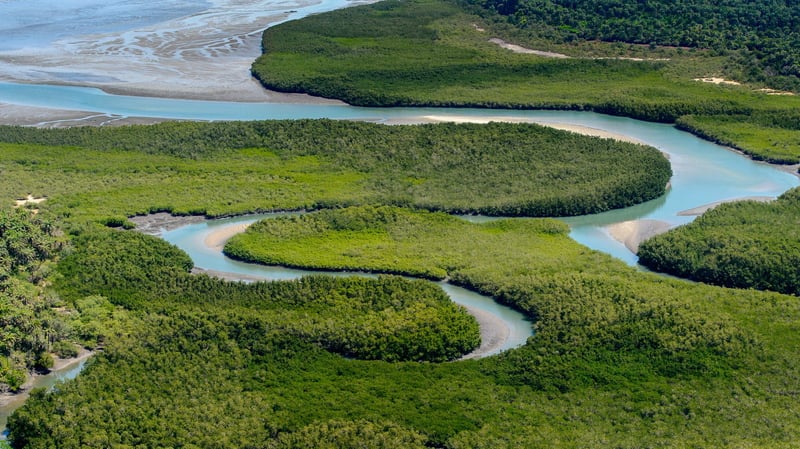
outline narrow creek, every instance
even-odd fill
[[[242,230],[245,226],[262,219],[286,215],[278,213],[272,214],[252,215],[205,221],[182,226],[158,233],[162,238],[183,250],[191,257],[197,268],[208,271],[212,274],[223,274],[228,278],[248,280],[288,280],[319,273],[335,276],[364,276],[373,277],[377,275],[355,272],[337,272],[294,269],[241,262],[228,258],[223,254],[221,245],[209,244],[210,236],[220,232],[230,235],[226,230],[235,229]],[[524,344],[532,334],[532,323],[522,314],[508,307],[499,304],[491,298],[445,282],[436,282],[450,297],[456,303],[465,307],[478,321],[481,326],[482,344],[477,350],[467,356],[467,358],[487,357]]]

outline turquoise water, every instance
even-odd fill
[[[319,273],[312,270],[301,270],[239,262],[224,256],[220,249],[209,248],[205,243],[206,237],[222,227],[241,224],[249,224],[261,219],[279,216],[287,214],[265,214],[214,220],[185,226],[161,233],[162,238],[178,247],[190,255],[196,267],[210,270],[254,276],[267,280],[288,280]],[[523,345],[532,334],[532,323],[520,313],[509,308],[498,304],[490,298],[444,282],[436,283],[458,304],[490,313],[504,322],[509,328],[509,337],[502,346],[484,356],[493,355],[511,348]],[[325,272],[325,274],[335,276],[375,276],[365,273],[339,272]]]
[[[630,264],[636,264],[637,257],[608,235],[606,227],[614,223],[638,219],[655,219],[678,225],[691,221],[694,217],[678,216],[678,212],[714,202],[753,196],[777,196],[789,189],[800,185],[800,178],[770,165],[757,162],[725,148],[676,129],[672,126],[587,112],[569,111],[537,111],[440,108],[364,108],[342,105],[252,103],[197,101],[110,95],[98,89],[60,86],[0,83],[0,102],[52,108],[89,111],[129,117],[152,117],[199,120],[229,120],[317,118],[348,119],[381,122],[400,119],[407,120],[428,116],[459,118],[463,117],[508,118],[525,119],[548,123],[574,124],[626,135],[657,148],[669,156],[674,172],[670,189],[665,196],[641,205],[601,214],[565,219],[572,229],[571,237],[592,248],[612,254]]]
[[[508,118],[524,118],[543,122],[573,124],[609,131],[633,137],[657,148],[669,155],[675,173],[671,181],[672,187],[665,196],[642,205],[595,215],[563,219],[572,226],[571,236],[579,242],[597,250],[608,252],[630,264],[636,264],[636,256],[609,236],[606,227],[612,223],[643,218],[661,220],[677,226],[694,218],[676,215],[681,211],[714,202],[751,196],[776,196],[800,184],[799,177],[749,159],[669,126],[585,112],[414,108],[362,108],[334,105],[210,102],[108,95],[98,89],[60,86],[0,83],[0,103],[6,103],[58,109],[95,112],[114,116],[201,120],[240,120],[317,118],[352,119],[382,122],[394,119],[413,119],[424,115]],[[142,0],[4,0],[0,5],[0,53],[46,48],[55,40],[93,33],[117,32],[163,22],[172,18],[185,17],[209,7],[212,3],[200,0],[149,2]],[[492,301],[468,291],[444,284],[443,288],[457,301],[501,315],[511,313],[504,321],[517,323],[508,345],[522,344],[530,334],[530,324]],[[176,244],[202,251],[202,237],[205,232],[225,222],[211,222],[170,234]],[[304,15],[347,6],[347,0],[331,0],[302,7],[286,2],[286,7],[296,11],[288,18],[299,18]],[[193,257],[201,267],[225,271],[238,271],[227,264],[238,264],[215,255],[194,253]],[[82,363],[62,372],[37,379],[41,386],[49,387],[59,380],[76,376],[82,367]],[[270,268],[270,278],[288,279],[303,275],[304,271]],[[0,407],[0,428],[4,427],[7,414],[22,402],[22,398],[12,406]],[[95,79],[85,78],[85,82],[103,82],[103,75]],[[34,67],[31,71],[33,80],[42,75]],[[72,77],[80,82],[79,76],[95,76],[78,73]]]

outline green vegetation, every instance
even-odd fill
[[[225,254],[236,259],[265,264],[343,271],[350,270],[402,274],[440,280],[445,278],[464,265],[463,248],[451,245],[455,236],[464,241],[477,241],[469,254],[479,254],[491,248],[476,245],[487,237],[475,227],[465,227],[461,221],[443,213],[426,214],[392,207],[366,207],[340,210],[324,210],[311,214],[264,220],[254,224],[245,232],[230,239],[224,249]],[[562,236],[568,232],[567,225],[554,221],[529,223],[529,229],[542,233]],[[419,254],[430,252],[430,258],[420,259]]]
[[[3,144],[0,159],[5,175],[17,181],[0,187],[5,197],[23,196],[29,192],[50,197],[45,207],[63,215],[77,214],[123,226],[127,216],[158,211],[215,216],[276,209],[293,210],[367,203],[408,205],[451,212],[522,216],[553,216],[592,213],[636,204],[662,195],[672,172],[666,159],[654,148],[574,134],[534,125],[521,124],[392,126],[322,120],[302,121],[206,123],[170,123],[114,129],[84,128],[46,130],[16,127],[1,128],[0,140],[14,144]]]
[[[798,153],[800,146],[800,110],[756,113],[748,115],[684,116],[678,119],[677,124],[679,128],[720,144],[730,146],[740,150],[757,160],[764,160],[775,163],[795,164],[799,162]]]
[[[51,260],[60,250],[63,240],[59,238],[53,225],[34,216],[28,210],[16,210],[0,209],[0,389],[15,391],[20,388],[27,378],[27,371],[34,368],[45,370],[53,366],[54,361],[50,351],[53,344],[68,337],[65,321],[54,312],[54,300],[46,294],[46,277],[52,266]]]
[[[522,31],[547,38],[556,42],[567,43],[579,40],[592,40],[690,48],[709,49],[720,55],[728,55],[731,61],[727,74],[743,81],[759,81],[781,89],[800,90],[800,5],[789,2],[773,2],[768,0],[711,2],[700,0],[650,0],[638,2],[622,2],[615,0],[481,0],[468,2],[496,12]]]
[[[646,241],[639,248],[640,263],[656,270],[695,280],[723,286],[776,291],[800,296],[800,189],[793,189],[769,204],[747,201],[723,204],[708,212],[691,223]]]
[[[67,339],[54,342],[49,350],[70,353],[69,339],[104,347],[77,379],[49,393],[40,390],[8,420],[12,447],[262,447],[347,447],[536,448],[793,447],[800,436],[797,399],[800,376],[800,304],[795,296],[690,283],[641,272],[571,241],[563,223],[550,219],[503,219],[475,225],[442,211],[526,215],[583,213],[634,204],[663,193],[669,167],[654,149],[571,135],[528,125],[451,125],[396,127],[326,121],[236,123],[179,123],[112,129],[41,130],[9,127],[0,129],[0,198],[48,196],[35,217],[22,210],[6,221],[34,236],[33,251],[11,238],[6,253],[36,254],[40,243],[63,238],[47,220],[63,219],[71,249],[57,258],[48,245],[44,263],[8,265],[21,305],[41,298],[66,307]],[[794,145],[797,98],[768,96],[745,87],[703,85],[688,78],[728,63],[704,50],[653,48],[675,61],[637,61],[593,58],[557,60],[514,54],[489,43],[482,26],[507,38],[526,34],[496,14],[469,15],[452,3],[424,1],[378,3],[284,24],[265,34],[266,55],[254,67],[263,81],[288,90],[309,90],[366,104],[424,104],[592,109],[696,127],[695,132],[743,146],[766,158],[793,161],[800,153]],[[128,216],[155,211],[214,216],[277,209],[319,209],[305,215],[258,223],[225,250],[243,259],[303,266],[446,278],[516,308],[535,322],[536,334],[524,346],[487,359],[452,361],[477,345],[477,323],[429,283],[388,276],[371,279],[314,276],[291,282],[242,284],[189,274],[192,263],[184,253],[156,238],[105,226],[130,227]],[[743,215],[767,216],[769,207],[797,209],[797,190],[772,205]],[[794,212],[772,217],[797,242]],[[582,43],[574,51],[613,52],[614,44]],[[764,248],[784,248],[773,237]],[[730,205],[708,215],[725,217]]]
[[[380,282],[393,291],[417,291],[417,283],[390,277],[381,280],[310,278],[301,281],[246,285],[186,274],[186,259],[161,240],[131,232],[87,227],[74,239],[75,251],[60,264],[59,290],[66,297],[82,297],[93,291],[129,308],[133,317],[127,333],[115,336],[76,381],[60,386],[57,393],[37,393],[9,422],[14,447],[107,447],[117,445],[156,447],[302,447],[303,443],[347,448],[353,439],[391,447],[595,447],[602,444],[621,447],[742,447],[790,447],[800,432],[794,414],[793,379],[797,379],[800,312],[796,298],[771,293],[731,290],[670,280],[642,273],[569,240],[564,225],[554,220],[515,219],[473,224],[444,214],[383,207],[363,207],[311,213],[307,219],[280,219],[273,227],[254,228],[253,233],[284,232],[311,264],[316,253],[313,226],[339,222],[339,233],[352,228],[351,248],[364,256],[352,259],[351,266],[381,268],[369,229],[390,234],[385,240],[409,255],[414,249],[419,266],[437,265],[457,282],[491,293],[536,319],[536,334],[525,346],[496,357],[452,363],[385,362],[344,358],[298,327],[346,317],[331,328],[348,325],[371,313],[360,299],[373,298]],[[449,236],[447,257],[441,257],[442,246],[427,246],[422,229]]]
[[[286,333],[344,355],[364,359],[445,361],[464,354],[480,344],[477,323],[459,307],[453,304],[441,289],[423,281],[412,282],[397,278],[380,278],[376,280],[353,278],[310,277],[297,282],[248,284],[220,282],[207,277],[188,275],[192,263],[185,254],[160,239],[133,232],[106,231],[89,233],[77,239],[75,244],[87,247],[67,257],[58,267],[64,278],[58,283],[59,291],[67,298],[80,298],[90,294],[103,294],[112,302],[132,310],[164,312],[176,307],[206,311],[216,308],[227,314],[240,307],[258,318],[261,330]]]
[[[16,210],[0,209],[0,391],[17,391],[27,379],[31,371],[45,372],[54,366],[54,355],[66,358],[77,356],[77,343],[93,349],[110,333],[113,310],[103,313],[109,304],[101,298],[90,300],[82,299],[76,303],[63,301],[51,287],[53,268],[68,241],[55,223],[34,214],[29,210],[21,208]]]
[[[269,28],[263,35],[264,54],[253,64],[252,73],[268,88],[291,92],[304,92],[343,100],[356,105],[386,106],[409,105],[568,109],[585,109],[660,122],[674,122],[684,116],[755,116],[764,117],[796,116],[800,97],[771,95],[757,90],[763,85],[715,85],[692,80],[724,73],[772,69],[767,56],[757,56],[752,65],[736,63],[763,50],[743,50],[735,57],[716,56],[718,50],[672,48],[583,41],[565,42],[565,35],[581,33],[570,29],[550,35],[547,31],[564,24],[541,26],[536,21],[525,27],[523,20],[547,2],[492,2],[464,5],[444,0],[389,1],[317,15]],[[717,121],[706,129],[702,121],[689,128],[701,135],[716,136],[752,154],[782,162],[800,162],[800,133],[795,122],[781,123],[759,120],[759,126],[750,126],[752,137],[738,138],[738,121]],[[530,54],[514,53],[488,41],[496,36],[531,48],[561,52],[576,56],[569,59],[548,58]],[[768,45],[795,45],[770,54],[787,63],[786,83],[797,78],[789,73],[797,68],[795,44],[785,43],[776,37]],[[690,28],[684,32],[695,34],[699,46],[706,31],[720,41],[719,28]],[[685,8],[659,8],[664,14],[656,19],[667,22]],[[732,8],[713,8],[721,15],[730,16]],[[780,154],[775,157],[775,135],[780,136]],[[579,2],[601,10],[606,3]],[[758,74],[736,78],[742,81],[761,78]],[[585,28],[602,27],[600,22],[588,21]],[[608,9],[609,14],[623,13],[621,6]],[[657,24],[649,22],[641,31],[653,29]],[[788,27],[795,18],[786,16]],[[562,22],[575,18],[562,15]],[[712,23],[717,15],[705,16]],[[678,29],[671,25],[658,30]],[[623,59],[633,56],[646,60]],[[796,31],[782,36],[797,36]]]

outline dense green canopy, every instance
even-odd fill
[[[640,263],[656,270],[708,283],[731,287],[771,290],[800,296],[800,189],[793,189],[770,203],[744,201],[720,205],[689,224],[644,242],[639,247]]]

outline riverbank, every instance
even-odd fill
[[[8,417],[18,408],[23,405],[30,395],[31,390],[42,387],[47,388],[52,386],[60,380],[74,378],[80,370],[85,362],[95,354],[95,351],[91,351],[81,347],[76,357],[67,359],[55,357],[55,362],[53,367],[49,372],[44,374],[38,373],[29,373],[28,378],[19,391],[15,393],[8,392],[0,393],[0,432],[4,432],[7,422]]]
[[[632,253],[636,254],[641,243],[654,236],[665,232],[672,228],[672,224],[660,220],[642,219],[621,222],[606,227],[606,230],[613,239],[625,245]]]
[[[466,359],[479,358],[496,353],[507,344],[511,334],[511,329],[501,318],[494,314],[476,307],[464,306],[468,313],[474,317],[479,325],[481,336],[481,343],[479,347],[461,358]],[[158,213],[145,216],[132,217],[130,220],[136,224],[137,231],[153,235],[160,235],[164,231],[181,227],[186,225],[199,223],[205,221],[203,217],[193,216],[175,217],[165,213]],[[203,245],[216,252],[221,252],[224,245],[231,237],[244,231],[251,225],[246,223],[230,223],[230,224],[217,227],[203,238]],[[229,281],[237,281],[254,282],[268,280],[262,276],[252,275],[200,268],[195,267],[192,272],[196,274],[204,274]]]
[[[737,198],[719,201],[703,205],[693,208],[681,211],[676,215],[683,216],[698,216],[716,207],[721,204],[740,201],[746,201],[769,202],[775,200],[775,197],[767,196],[748,196],[750,197]]]
[[[401,119],[396,119],[388,120],[384,123],[391,124],[406,124],[439,123],[445,122],[454,123],[463,123],[486,124],[492,122],[523,123],[531,123],[593,137],[608,138],[631,143],[647,145],[642,141],[626,135],[592,127],[566,123],[545,121],[534,119],[529,119],[514,117],[495,117],[463,116],[423,115],[423,116]]]
[[[60,372],[67,370],[86,360],[96,353],[81,347],[76,357],[64,359],[54,355],[54,366],[46,373],[30,372],[26,381],[21,387],[19,391],[15,393],[10,392],[0,393],[0,410],[18,402],[24,402],[31,390],[40,386],[42,378],[56,375]]]

